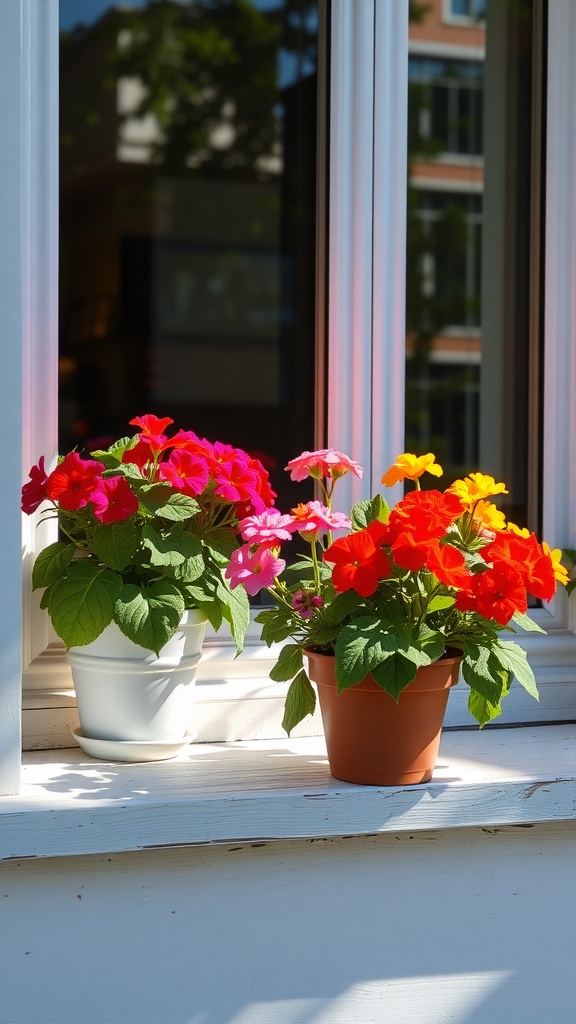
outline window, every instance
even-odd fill
[[[402,448],[404,437],[404,322],[405,146],[407,25],[402,5],[354,5],[345,2],[331,4],[329,244],[324,271],[329,283],[327,306],[329,357],[326,373],[326,417],[329,442],[354,454],[368,470],[361,486],[365,495],[375,489],[383,468]],[[0,286],[5,309],[18,339],[23,307],[27,314],[25,337],[32,339],[26,350],[24,472],[41,453],[57,446],[52,397],[55,393],[54,299],[56,123],[57,23],[53,5],[13,4],[0,40],[1,114],[11,145],[3,147],[0,197],[3,212],[10,211],[1,251],[8,271]],[[547,100],[546,230],[545,350],[542,511],[544,533],[559,546],[573,540],[576,463],[570,448],[576,406],[574,382],[565,369],[573,365],[576,337],[572,290],[576,272],[573,230],[576,208],[570,147],[575,123],[573,41],[576,36],[576,11],[572,5],[551,5],[548,35],[550,54]],[[535,615],[551,631],[547,637],[531,636],[527,642],[542,688],[541,720],[573,717],[576,683],[573,633],[568,627],[568,607],[558,600]],[[11,654],[19,627],[14,598],[20,553],[11,519],[3,534],[6,544],[2,597],[7,611],[1,636],[3,657]],[[54,712],[66,711],[59,696],[58,669],[47,687],[45,667],[60,656],[44,655],[26,677],[26,697],[44,719],[43,734],[53,730]],[[7,694],[0,719],[4,750],[1,784],[10,791],[18,756],[14,701],[19,685],[12,671],[1,678]],[[4,413],[19,437],[19,365],[8,345],[3,354]],[[508,703],[508,720],[534,718],[535,708],[523,706],[520,694]],[[33,654],[43,647],[39,629],[30,626],[30,611],[25,632]],[[13,256],[24,238],[24,279]],[[22,102],[23,138],[13,116],[14,103]],[[20,482],[7,477],[5,486],[16,502]],[[464,712],[455,704],[452,723],[469,722]],[[242,663],[256,680],[255,660]],[[15,202],[16,186],[23,188],[25,203]],[[21,81],[29,91],[19,95]]]
[[[425,143],[430,157],[436,157],[447,154],[475,157],[482,155],[483,89],[484,67],[482,61],[443,59],[437,57],[409,56],[409,77],[411,96],[411,114],[418,119],[412,130],[416,132],[421,146]]]
[[[487,5],[486,0],[445,0],[445,19],[447,22],[460,23],[477,23],[486,19],[486,9]]]

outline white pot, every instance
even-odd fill
[[[168,742],[175,743],[190,731],[196,675],[207,620],[201,612],[189,609],[185,614],[177,631],[160,652],[160,656],[135,644],[126,637],[115,623],[110,624],[96,640],[85,646],[70,648],[67,657],[71,666],[78,707],[81,730],[84,736],[96,739],[120,741]]]

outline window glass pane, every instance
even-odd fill
[[[61,262],[60,449],[100,447],[126,433],[128,420],[145,412],[171,416],[180,427],[245,448],[260,457],[270,471],[283,508],[304,497],[301,485],[294,495],[283,465],[301,450],[313,447],[314,373],[317,6],[313,0],[126,0],[61,0]]]
[[[535,154],[541,143],[538,101],[528,102],[542,87],[534,76],[535,2],[524,0],[489,4],[487,22],[460,29],[441,21],[442,0],[433,0],[418,15],[418,55],[410,57],[409,92],[409,157],[407,251],[407,451],[434,451],[445,470],[446,484],[463,473],[480,468],[506,482],[510,491],[500,502],[511,520],[538,528],[539,451],[528,449],[529,423],[540,422],[538,325],[529,306],[541,285],[538,248],[533,242],[538,207],[539,184]],[[465,31],[471,59],[451,60],[456,33]],[[482,5],[452,3],[452,13],[478,15]],[[427,39],[432,53],[424,52]]]

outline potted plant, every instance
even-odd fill
[[[527,594],[549,601],[558,581],[567,582],[567,572],[560,564],[560,554],[508,521],[489,497],[506,492],[505,485],[482,473],[473,473],[442,491],[420,489],[422,473],[443,474],[433,455],[402,454],[381,479],[388,486],[410,479],[416,486],[391,510],[381,494],[353,506],[349,517],[332,510],[334,486],[346,472],[361,477],[362,467],[338,451],[305,452],[286,466],[295,481],[310,476],[316,480],[324,499],[297,506],[288,516],[271,509],[244,519],[238,527],[245,544],[234,552],[226,572],[233,589],[242,584],[251,595],[266,586],[276,605],[258,614],[266,644],[286,641],[270,676],[277,681],[290,681],[283,723],[287,733],[315,708],[316,697],[310,679],[317,683],[331,772],[335,777],[353,782],[386,785],[428,781],[432,776],[449,689],[458,680],[459,668],[470,689],[468,709],[481,726],[497,716],[514,677],[538,700],[535,679],[522,648],[502,635],[518,629],[542,631],[527,614]],[[279,547],[296,532],[310,544],[310,554],[287,569]],[[345,528],[348,534],[333,540],[332,531]]]
[[[238,448],[200,438],[191,431],[166,432],[174,420],[144,414],[130,421],[139,431],[84,459],[76,450],[60,458],[55,468],[47,474],[42,456],[22,490],[22,510],[30,515],[42,506],[43,514],[57,517],[61,538],[40,552],[33,567],[33,588],[43,590],[41,603],[68,650],[77,695],[81,730],[77,737],[89,752],[104,750],[92,741],[113,742],[116,756],[123,756],[118,744],[126,743],[125,757],[141,756],[143,744],[151,757],[172,755],[188,740],[191,698],[206,622],[218,630],[225,619],[240,652],[249,619],[249,600],[242,590],[231,591],[223,571],[238,543],[236,524],[250,514],[262,514],[275,497],[262,464]]]

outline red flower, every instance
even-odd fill
[[[391,514],[388,522],[391,542],[404,532],[409,532],[418,540],[438,538],[444,535],[449,527],[463,512],[464,508],[459,498],[454,495],[433,490],[413,491],[397,504]]]
[[[174,450],[167,461],[161,463],[158,472],[159,479],[169,482],[175,489],[189,496],[196,496],[203,492],[209,482],[209,472],[206,459],[196,455],[186,450]]]
[[[128,422],[132,425],[139,426],[144,433],[151,435],[156,435],[163,434],[166,428],[175,421],[168,417],[160,418],[152,414],[144,414],[146,415],[136,417]]]
[[[53,501],[59,503],[62,508],[68,511],[73,511],[86,506],[91,499],[101,480],[101,476],[104,468],[102,464],[96,461],[82,460],[77,453],[73,452],[65,457],[47,479],[46,486],[47,495]]]
[[[95,517],[102,523],[110,523],[125,520],[138,509],[138,499],[132,491],[126,478],[119,476],[102,478],[97,489],[92,496]]]
[[[441,544],[435,541],[430,545],[425,567],[438,578],[439,582],[452,587],[465,587],[470,583],[471,575],[466,566],[464,555],[456,548],[448,544]]]
[[[32,514],[47,497],[46,485],[47,479],[44,466],[45,458],[43,455],[39,460],[38,465],[32,467],[29,473],[30,481],[22,486],[22,501],[21,506],[23,513]]]
[[[423,567],[427,561],[430,546],[428,541],[416,541],[412,534],[407,532],[401,532],[391,546],[391,551],[395,562],[400,568],[417,571]]]
[[[502,564],[471,577],[469,587],[456,595],[456,607],[461,611],[474,611],[488,619],[493,619],[503,626],[507,624],[515,612],[526,612],[527,607],[526,590],[521,574],[513,567]]]
[[[122,456],[122,463],[127,464],[131,463],[136,465],[143,475],[146,466],[153,463],[154,459],[154,454],[147,440],[140,439],[135,446],[125,451]]]
[[[334,563],[332,582],[336,590],[340,592],[353,589],[363,597],[369,597],[376,591],[379,580],[389,577],[391,570],[390,563],[384,551],[376,545],[368,530],[362,530],[335,541],[324,553],[324,560]]]
[[[556,591],[556,581],[552,560],[545,552],[533,533],[527,538],[510,533],[498,532],[495,540],[482,549],[482,558],[495,566],[501,563],[512,564],[522,577],[526,588],[532,596],[549,601]]]

